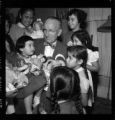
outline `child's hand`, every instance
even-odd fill
[[[70,40],[67,44],[67,46],[72,46],[73,44],[72,40],[71,42]]]
[[[29,68],[29,65],[26,64],[21,67],[18,67],[17,70],[21,72],[22,72]]]
[[[40,70],[43,64],[40,59],[36,58],[32,58],[31,60],[32,64],[35,64],[33,65],[38,66],[36,67]]]

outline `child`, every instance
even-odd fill
[[[43,28],[43,24],[41,20],[42,19],[37,19],[33,24],[33,28],[29,31],[28,29],[27,32],[25,34],[30,36],[34,39],[43,38],[44,36],[44,34],[42,30]]]
[[[85,109],[88,105],[89,106],[93,105],[91,103],[93,102],[93,98],[92,94],[93,90],[92,79],[90,72],[88,71],[86,67],[87,63],[88,56],[86,48],[83,46],[71,46],[67,48],[67,50],[68,56],[66,60],[67,64],[67,65],[69,68],[73,68],[76,72],[78,72],[80,79],[81,94],[81,98],[82,104],[84,107]]]
[[[86,31],[82,30],[80,31],[78,31],[73,33],[71,39],[73,40],[69,42],[68,45],[68,46],[75,45],[82,45],[86,47],[87,49],[88,54],[87,69],[91,70],[92,71],[98,71],[98,65],[99,67],[98,63],[99,57],[99,52],[97,51],[93,51],[89,48],[92,48],[88,46],[90,46],[88,41],[90,41],[90,39],[89,35]]]
[[[81,45],[86,46],[87,50],[88,56],[87,66],[86,66],[89,71],[90,69],[93,80],[94,92],[94,99],[96,98],[97,94],[97,90],[98,76],[99,62],[98,64],[99,58],[99,53],[96,49],[94,52],[93,47],[92,45],[91,45],[89,41],[91,41],[89,34],[85,31],[83,30],[79,30],[81,31],[77,31],[73,33],[72,37],[70,38],[73,40],[68,43],[71,45]]]
[[[80,83],[79,78],[77,72],[75,72],[75,71],[71,69],[66,67],[67,66],[57,66],[59,67],[55,67],[52,71],[50,77],[50,88],[51,96],[52,110],[51,114],[82,114],[83,112],[83,111],[80,99],[80,90],[79,81]]]
[[[29,81],[29,78],[33,75],[31,74],[35,75],[39,75],[40,71],[40,69],[42,65],[41,61],[38,58],[37,61],[37,66],[35,65],[34,64],[36,60],[35,56],[33,56],[35,50],[34,47],[34,43],[32,38],[28,36],[23,36],[19,38],[16,43],[16,52],[17,52],[15,57],[13,59],[11,58],[9,59],[9,63],[10,61],[13,65],[14,66],[15,66],[16,71],[19,71],[24,73],[28,78],[29,83],[32,81]],[[27,115],[28,114],[32,114],[32,102],[33,96],[32,94],[30,95],[25,98],[24,97],[24,101]]]

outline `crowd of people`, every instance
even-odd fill
[[[99,56],[99,52],[91,50],[91,39],[86,29],[86,22],[87,14],[83,11],[79,9],[73,9],[68,11],[67,18],[68,26],[70,30],[66,35],[62,37],[62,27],[61,20],[54,16],[48,16],[44,23],[43,23],[41,19],[35,19],[35,10],[32,8],[21,8],[16,19],[16,24],[11,24],[10,18],[6,14],[5,26],[5,30],[6,38],[5,42],[6,48],[6,114],[68,114],[90,114],[93,107],[94,102],[94,91],[93,82],[92,71],[98,71],[99,66],[98,64]],[[14,109],[19,107],[16,101],[20,102],[20,100],[23,100],[25,112],[23,112],[19,109]]]

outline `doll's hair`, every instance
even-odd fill
[[[16,45],[16,52],[20,53],[21,54],[22,53],[20,49],[25,47],[25,43],[28,41],[33,41],[33,39],[29,36],[25,36],[27,35],[23,36],[22,36],[17,40]]]
[[[82,109],[82,106],[78,107],[78,101],[80,105],[80,94],[81,96],[80,87],[80,82],[79,77],[77,72],[72,69],[69,68],[65,66],[57,66],[59,67],[55,67],[52,71],[50,75],[50,86],[52,105],[52,111],[54,111],[54,113],[59,113],[60,111],[60,109],[57,101],[62,100],[72,100],[76,103],[75,106],[76,104],[76,108],[81,114]]]
[[[35,9],[33,8],[20,8],[18,12],[18,14],[16,18],[16,23],[20,22],[21,21],[21,17],[19,16],[22,16],[25,12],[30,11],[34,12],[33,13],[33,16],[35,16]]]
[[[87,31],[83,30],[79,30],[79,31],[74,32],[71,37],[72,42],[73,40],[74,39],[72,38],[77,37],[82,44],[88,48],[91,49],[92,45],[91,44],[91,38]]]
[[[86,23],[87,13],[85,11],[78,9],[71,9],[67,14],[67,20],[69,20],[69,16],[74,15],[77,17],[78,21],[80,24],[80,28],[85,29],[87,25]]]
[[[67,47],[67,52],[72,53],[73,57],[74,57],[79,60],[83,60],[83,64],[82,62],[81,67],[83,67],[84,68],[87,79],[89,79],[86,66],[87,65],[88,55],[87,50],[85,46],[78,45],[76,46],[71,46]]]
[[[43,29],[43,25],[42,21],[35,20],[37,21],[34,21],[32,26],[35,27],[37,25],[39,25],[41,31]]]

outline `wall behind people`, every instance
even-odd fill
[[[111,80],[111,76],[112,78],[111,73],[111,32],[107,33],[106,31],[106,33],[98,32],[97,29],[99,27],[104,23],[107,21],[109,15],[111,15],[111,8],[89,8],[88,13],[88,33],[89,31],[90,35],[93,35],[93,39],[92,44],[97,47],[99,48],[99,55],[100,53],[99,62],[100,67],[99,70],[99,80],[98,91],[97,95],[100,97],[107,98],[111,99],[111,84],[110,86]]]
[[[47,17],[51,16],[55,16],[55,12],[56,8],[35,8],[36,13],[36,17],[39,18],[41,18],[43,22],[45,21]]]
[[[36,16],[34,17],[39,18],[41,18],[44,22],[45,20],[48,16],[55,16],[55,12],[56,8],[35,8],[35,12]],[[8,9],[6,10],[14,16],[14,22],[15,20],[17,15],[20,8],[6,8]]]

